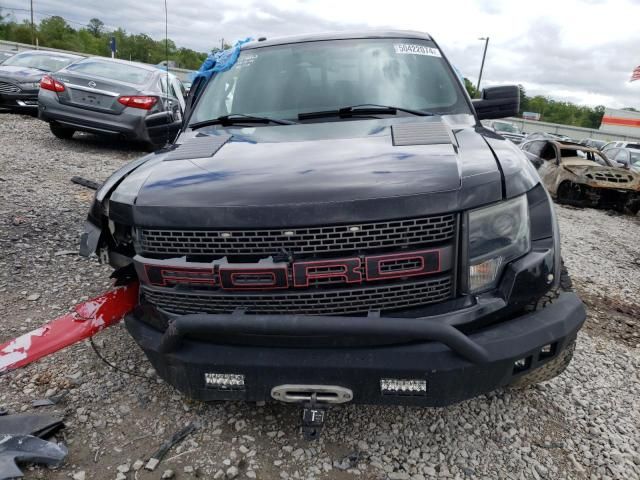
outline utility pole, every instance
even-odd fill
[[[220,50],[224,50],[224,38],[221,38],[221,46]]]
[[[477,86],[477,95],[480,96],[481,94],[480,86],[482,77],[485,60],[489,41],[489,37],[482,37],[478,39],[481,40],[485,41],[484,50],[480,69]]]
[[[30,13],[31,33],[31,40],[33,45],[35,45],[36,41],[35,40],[35,34],[34,19],[33,0],[30,0]]]

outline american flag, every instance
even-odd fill
[[[640,65],[633,70],[631,77],[629,81],[632,82],[636,80],[640,80]]]

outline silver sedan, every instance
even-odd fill
[[[156,67],[133,62],[96,57],[91,57],[73,64],[55,73],[45,76],[41,82],[38,100],[39,108],[39,118],[49,123],[52,133],[60,139],[70,139],[77,130],[103,135],[110,135],[143,142],[153,149],[161,147],[174,138],[180,127],[185,106],[184,87],[175,76]]]

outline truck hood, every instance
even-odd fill
[[[41,80],[47,73],[47,72],[40,70],[27,67],[15,66],[4,66],[0,65],[0,78],[1,78],[17,82],[36,82]]]
[[[208,135],[229,137],[213,155],[197,153],[182,159],[171,159],[171,152],[152,155],[120,183],[111,196],[111,205],[117,210],[118,204],[127,205],[137,224],[167,226],[186,221],[193,226],[210,226],[224,218],[227,227],[242,221],[241,215],[249,213],[272,225],[276,218],[306,215],[306,223],[315,221],[314,216],[332,211],[331,217],[350,216],[354,209],[368,217],[381,215],[407,217],[411,210],[447,212],[502,199],[501,172],[492,150],[472,126],[453,129],[450,144],[425,144],[395,145],[389,121],[355,121],[269,127],[214,129],[183,134],[177,142],[185,144],[194,137]]]

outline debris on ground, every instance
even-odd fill
[[[196,430],[196,426],[194,424],[190,423],[182,429],[177,432],[164,442],[156,452],[152,455],[144,469],[153,471],[171,448],[179,443]]]
[[[26,365],[43,357],[94,335],[100,331],[120,321],[124,315],[133,309],[137,303],[138,295],[138,283],[132,284],[116,288],[76,306],[73,312],[63,315],[36,329],[0,345],[0,372],[12,370]]]
[[[56,405],[58,403],[68,394],[68,390],[64,390],[56,395],[52,395],[46,398],[38,399],[32,401],[32,407],[36,408],[40,407]]]
[[[50,465],[58,465],[63,461],[68,452],[64,446],[30,435],[18,435],[0,434],[0,480],[6,480],[18,478],[23,478],[23,473],[16,463],[30,463]]]
[[[71,176],[71,182],[88,188],[93,190],[97,190],[101,187],[101,183],[97,182],[77,176],[73,176],[72,178]]]
[[[8,415],[0,416],[0,435],[4,434],[17,435],[31,435],[43,438],[48,438],[64,427],[63,419],[59,416],[55,415],[39,414],[14,414]]]

